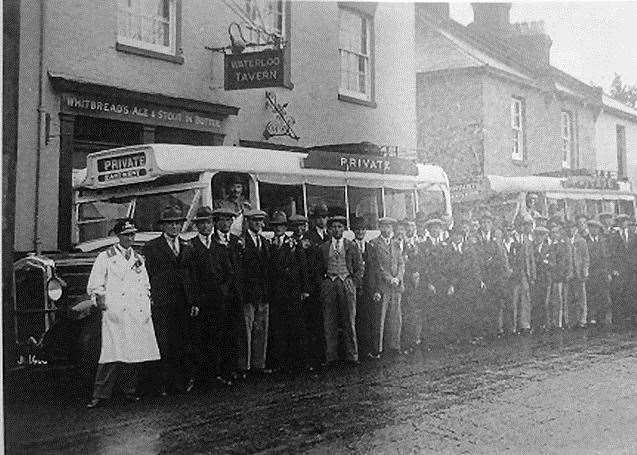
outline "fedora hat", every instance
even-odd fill
[[[249,209],[244,212],[244,216],[247,218],[259,218],[263,219],[267,217],[267,213],[261,210],[257,209]]]
[[[174,206],[168,206],[163,209],[160,215],[159,223],[172,222],[182,222],[186,220],[186,218],[178,207]]]
[[[204,221],[212,219],[213,213],[212,209],[210,207],[206,206],[201,206],[197,211],[195,216],[196,217],[192,220],[196,222],[199,221]]]

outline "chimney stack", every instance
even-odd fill
[[[495,35],[506,41],[537,62],[542,65],[550,65],[550,50],[553,40],[545,33],[544,23],[540,21],[511,24],[509,14],[512,3],[471,3],[474,14],[474,20],[469,26],[474,32]]]
[[[509,11],[511,7],[511,3],[471,3],[472,9],[473,9],[474,19],[472,26],[476,28],[494,31],[507,31],[510,25]]]
[[[415,5],[417,15],[423,13],[436,18],[449,18],[450,14],[450,8],[449,3],[442,3],[444,2],[434,3],[416,2]]]

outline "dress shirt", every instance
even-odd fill
[[[257,233],[254,233],[252,230],[248,229],[248,231],[253,241],[253,242],[259,251],[262,247],[262,243],[260,237],[261,236]]]
[[[200,240],[205,247],[209,249],[210,247],[211,242],[212,234],[205,236],[201,234],[198,234],[198,236]]]
[[[178,235],[173,238],[169,236],[166,234],[164,234],[164,238],[165,238],[169,246],[175,255],[176,256],[178,256],[180,251],[179,239]]]
[[[124,257],[127,261],[129,261],[133,254],[133,249],[130,247],[126,249],[124,248],[118,243],[117,245],[116,243],[116,248]]]

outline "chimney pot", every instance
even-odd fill
[[[449,3],[441,2],[423,3],[425,2],[416,2],[415,5],[417,15],[421,12],[426,14],[430,16],[441,18],[449,18],[450,14],[450,8]]]
[[[473,24],[478,27],[490,29],[495,31],[508,29],[510,25],[510,18],[509,14],[511,6],[511,3],[471,3],[474,16]]]

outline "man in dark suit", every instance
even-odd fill
[[[564,287],[572,273],[571,260],[567,243],[567,236],[563,230],[563,222],[557,218],[550,220],[552,240],[548,254],[548,266],[550,283],[549,304],[549,315],[548,324],[549,328],[564,328],[564,312],[565,308],[564,291]]]
[[[377,279],[376,278],[377,288],[374,292],[373,299],[381,301],[380,323],[375,336],[379,352],[389,354],[399,354],[401,350],[402,311],[401,307],[402,295],[405,289],[403,280],[405,271],[405,263],[400,243],[392,236],[396,220],[389,217],[379,219],[380,235],[371,241],[374,247],[377,259],[375,262]]]
[[[271,282],[270,315],[270,355],[268,359],[270,365],[276,370],[282,369],[293,370],[310,367],[307,355],[307,337],[303,307],[309,295],[309,288],[308,267],[304,249],[299,241],[293,236],[287,236],[286,231],[288,226],[287,217],[284,212],[277,211],[273,213],[270,222],[274,232],[274,237],[271,244],[270,266]]]
[[[549,318],[549,303],[550,283],[548,265],[548,255],[550,243],[549,233],[551,232],[544,226],[538,226],[533,230],[534,240],[534,253],[536,268],[536,283],[533,289],[532,328],[546,328]]]
[[[360,284],[364,273],[360,251],[355,243],[344,238],[343,235],[347,222],[346,218],[342,216],[335,216],[329,219],[328,227],[330,231],[331,240],[323,243],[319,246],[319,272],[322,278],[321,287],[321,295],[323,306],[324,333],[326,346],[326,360],[328,364],[334,364],[338,359],[338,329],[342,329],[344,338],[346,361],[352,364],[358,364],[358,350],[355,326],[356,310],[356,289]]]
[[[449,328],[448,319],[444,305],[447,280],[444,267],[444,249],[446,245],[442,231],[443,221],[437,217],[425,221],[426,234],[423,241],[419,243],[419,268],[420,287],[423,291],[421,296],[422,302],[423,332],[427,333],[427,336],[446,337]]]
[[[404,282],[405,290],[402,296],[401,308],[402,310],[402,328],[401,333],[402,339],[401,344],[403,349],[408,353],[418,347],[422,320],[421,307],[419,299],[420,273],[420,264],[418,244],[418,238],[416,234],[416,224],[414,220],[404,219],[397,225],[397,237],[404,260],[405,264],[405,269]]]
[[[243,239],[245,245],[242,257],[242,313],[240,345],[238,363],[239,369],[243,372],[251,371],[257,373],[268,374],[272,371],[265,367],[269,326],[269,302],[271,286],[269,270],[270,262],[270,242],[260,234],[265,224],[266,213],[257,209],[252,209],[244,212],[247,222],[247,229]]]
[[[604,229],[604,225],[598,221],[594,220],[587,221],[588,230],[588,234],[585,239],[587,243],[589,254],[589,278],[586,284],[587,302],[587,323],[594,324],[603,324],[609,327],[612,323],[612,308],[610,290],[610,284],[612,280],[610,266],[610,252],[607,239],[603,234]]]
[[[504,334],[504,315],[510,299],[510,295],[507,288],[509,278],[511,274],[507,251],[502,239],[498,239],[495,235],[495,230],[493,224],[493,217],[490,212],[485,211],[480,218],[480,227],[479,238],[481,265],[481,274],[482,284],[484,288],[484,311],[493,315],[497,315],[497,329],[499,335]]]
[[[303,236],[303,242],[306,247],[306,257],[308,264],[310,287],[310,296],[305,303],[306,325],[308,336],[308,355],[312,366],[318,368],[325,359],[325,347],[321,292],[322,277],[319,270],[320,255],[319,246],[330,238],[327,228],[328,210],[325,205],[317,205],[312,211],[312,225]]]
[[[209,375],[215,378],[218,383],[231,386],[231,379],[236,353],[237,326],[241,301],[240,286],[240,250],[239,239],[229,233],[235,214],[230,208],[218,208],[213,211],[208,207],[203,207],[198,210],[195,220],[199,234],[192,242],[193,248],[193,259],[191,263],[193,281],[201,307],[200,344],[202,351],[203,362]]]
[[[614,323],[620,327],[626,327],[630,325],[631,321],[631,309],[632,305],[630,293],[631,283],[635,278],[631,273],[630,260],[630,249],[631,243],[637,241],[635,232],[630,227],[630,217],[625,214],[619,214],[615,219],[615,228],[609,237],[610,241],[611,257],[611,270],[612,280],[611,289],[613,304],[613,317]]]
[[[378,330],[380,317],[380,303],[373,299],[374,290],[376,289],[376,271],[375,267],[376,255],[373,245],[365,239],[367,228],[366,220],[362,217],[356,217],[351,221],[356,243],[362,256],[362,264],[364,271],[363,278],[359,287],[357,287],[356,308],[356,330],[359,354],[359,358],[363,359],[367,358],[374,359],[379,359],[379,354],[377,348],[377,344],[374,343],[373,333]]]
[[[572,273],[565,286],[565,322],[568,328],[581,328],[586,327],[588,307],[587,303],[586,284],[589,274],[590,257],[587,242],[579,233],[580,227],[575,223],[569,220],[565,225],[566,243],[570,256],[570,261]]]
[[[518,226],[519,232],[514,232],[513,241],[510,247],[509,256],[510,264],[512,271],[511,280],[513,285],[512,306],[512,324],[514,332],[525,333],[530,333],[531,329],[531,290],[535,284],[537,271],[535,261],[534,246],[530,235],[533,225],[533,219],[530,214],[524,214],[518,221]]]
[[[193,324],[192,319],[198,315],[199,309],[194,290],[189,265],[192,258],[192,248],[190,243],[180,238],[179,234],[185,219],[178,207],[167,207],[162,211],[159,224],[163,234],[145,244],[143,251],[150,280],[152,304],[152,318],[161,357],[160,363],[161,391],[164,394],[175,391],[192,391],[195,365],[193,355]]]

